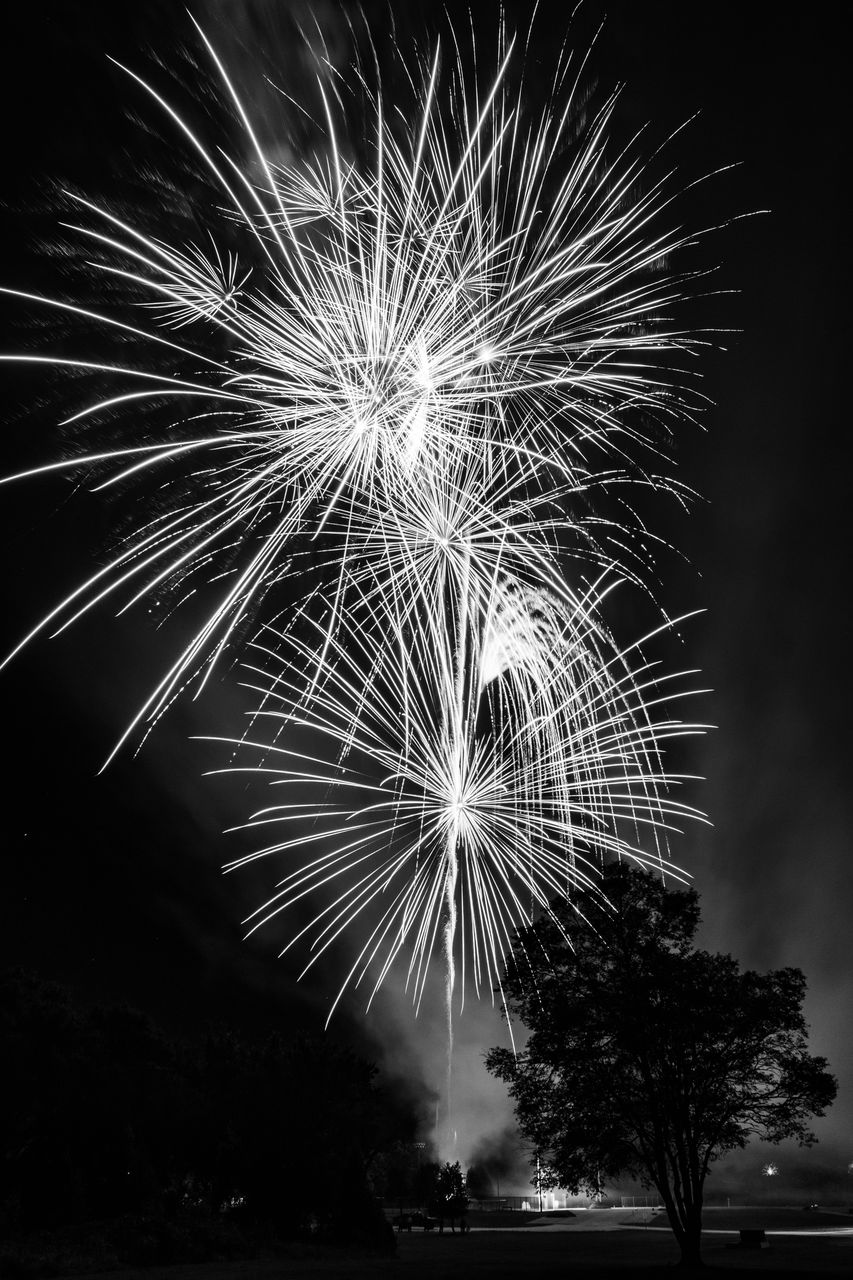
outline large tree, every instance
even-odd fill
[[[517,1057],[505,1048],[489,1051],[488,1070],[508,1082],[521,1129],[546,1162],[542,1184],[599,1194],[605,1182],[626,1174],[658,1189],[686,1264],[699,1264],[703,1186],[711,1164],[723,1153],[746,1145],[753,1136],[772,1143],[791,1138],[806,1146],[816,1141],[806,1122],[831,1104],[837,1087],[824,1059],[809,1055],[802,1007],[806,982],[800,970],[788,968],[765,974],[742,972],[734,958],[693,948],[700,909],[695,891],[668,889],[656,876],[617,864],[605,869],[602,896],[589,891],[518,933],[502,982],[509,1012],[529,1029],[529,1040]]]

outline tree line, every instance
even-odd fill
[[[278,1034],[253,1039],[227,1028],[212,1030],[197,1043],[170,1037],[142,1013],[126,1007],[83,1009],[64,988],[15,970],[0,978],[0,1039],[3,1043],[6,1087],[0,1094],[3,1140],[0,1150],[0,1236],[144,1213],[162,1218],[191,1215],[226,1221],[248,1236],[315,1238],[387,1245],[390,1232],[371,1185],[371,1168],[381,1153],[413,1128],[414,1120],[405,1107],[378,1085],[374,1066],[326,1039]]]
[[[193,1043],[169,1036],[138,1010],[78,1007],[68,991],[18,970],[0,977],[0,1028],[7,1088],[0,1094],[0,1235],[150,1214],[160,1223],[179,1218],[229,1225],[249,1240],[303,1237],[393,1248],[393,1235],[377,1197],[416,1196],[437,1219],[464,1217],[468,1194],[459,1165],[435,1165],[413,1142],[417,1120],[410,1108],[379,1086],[374,1066],[327,1039],[279,1033],[255,1039],[224,1027]],[[669,887],[656,875],[615,864],[606,868],[600,887],[560,900],[516,935],[502,981],[507,1011],[530,1033],[520,1053],[494,1048],[486,1056],[488,1069],[507,1082],[522,1134],[538,1157],[540,1186],[599,1195],[607,1183],[627,1175],[658,1191],[686,1264],[699,1263],[704,1187],[716,1159],[752,1141],[813,1143],[810,1117],[823,1115],[838,1087],[824,1058],[810,1054],[803,1011],[806,979],[793,967],[762,974],[742,970],[736,960],[695,947],[700,909],[695,891]],[[168,1245],[162,1261],[191,1260]]]

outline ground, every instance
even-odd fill
[[[399,1234],[396,1257],[365,1257],[342,1251],[295,1248],[289,1256],[254,1262],[209,1264],[128,1271],[111,1274],[111,1280],[304,1280],[315,1277],[338,1280],[519,1280],[523,1277],[601,1280],[608,1276],[649,1280],[668,1273],[677,1260],[678,1250],[668,1229],[658,1216],[639,1226],[631,1211],[618,1210],[525,1216],[528,1226],[483,1228],[476,1217],[467,1235],[419,1231]],[[703,1252],[708,1269],[725,1270],[727,1277],[740,1275],[810,1279],[817,1276],[853,1274],[853,1220],[848,1214],[771,1208],[707,1209]],[[763,1226],[768,1233],[769,1248],[752,1251],[735,1247],[740,1227]]]

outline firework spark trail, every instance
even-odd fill
[[[330,104],[324,103],[329,158],[286,169],[268,162],[226,70],[201,34],[263,181],[218,146],[212,149],[153,86],[126,68],[133,85],[160,111],[211,183],[207,250],[203,244],[172,245],[95,202],[68,194],[85,219],[72,225],[97,254],[89,268],[121,284],[153,323],[181,333],[180,343],[106,312],[99,317],[107,327],[150,341],[164,371],[42,356],[35,359],[108,375],[118,387],[67,420],[87,423],[87,434],[122,410],[165,398],[200,405],[160,443],[93,451],[65,462],[71,470],[116,463],[104,486],[176,468],[173,508],[129,536],[124,550],[46,615],[21,643],[50,627],[62,630],[84,612],[117,595],[121,612],[169,583],[228,580],[228,588],[129,725],[122,741],[149,728],[189,683],[199,690],[269,592],[286,577],[300,539],[336,540],[341,565],[359,550],[348,539],[363,512],[397,505],[401,488],[434,486],[452,506],[456,484],[475,485],[487,520],[494,517],[491,488],[516,489],[516,503],[562,489],[563,502],[630,480],[629,455],[634,444],[653,457],[661,423],[684,411],[680,397],[658,367],[659,354],[690,343],[661,317],[680,288],[659,266],[685,237],[648,230],[669,199],[660,184],[637,196],[638,158],[607,159],[605,142],[614,100],[608,101],[578,140],[571,137],[571,108],[577,89],[568,61],[559,65],[567,99],[522,129],[521,103],[511,100],[504,73],[512,48],[500,49],[497,75],[489,91],[469,97],[464,60],[441,75],[437,56],[425,71],[420,117],[402,142],[380,93],[359,82],[375,121],[370,155],[358,166],[342,156]],[[575,500],[569,525],[584,532],[587,553],[624,574],[643,576],[648,537],[637,527],[585,518]],[[41,301],[91,320],[97,313],[47,297]],[[444,79],[454,127],[449,129],[437,103]],[[636,481],[675,490],[674,481],[634,471]],[[208,456],[189,476],[195,493],[186,498],[186,463]],[[573,156],[558,176],[555,157],[568,145]],[[636,427],[643,407],[650,430]],[[242,262],[230,244],[242,237]]]
[[[344,79],[320,75],[322,153],[298,165],[278,166],[267,155],[222,61],[199,29],[247,154],[242,161],[205,139],[143,76],[122,68],[211,183],[204,233],[182,241],[77,194],[67,193],[92,276],[127,294],[131,317],[24,293],[15,296],[98,325],[144,350],[137,363],[47,356],[0,356],[108,378],[111,389],[65,419],[96,442],[83,454],[8,478],[91,468],[100,488],[154,484],[164,505],[129,534],[116,554],[31,628],[15,652],[44,630],[57,634],[100,603],[115,599],[120,613],[161,591],[225,585],[119,739],[143,739],[187,687],[199,694],[225,656],[239,654],[247,625],[255,629],[257,712],[234,746],[260,753],[250,772],[267,774],[287,799],[253,815],[250,831],[283,823],[285,836],[230,865],[276,856],[308,855],[251,918],[251,931],[310,898],[329,899],[287,942],[310,941],[309,969],[344,933],[363,928],[363,943],[335,999],[376,971],[371,998],[406,947],[408,984],[419,1006],[433,950],[443,952],[450,1094],[457,959],[463,1003],[468,965],[476,989],[496,983],[513,927],[592,878],[601,859],[622,856],[668,868],[667,830],[693,811],[669,799],[661,743],[697,727],[670,718],[667,679],[611,638],[601,620],[605,595],[620,578],[646,585],[655,536],[631,508],[631,486],[685,497],[667,472],[662,444],[691,412],[673,354],[701,345],[667,318],[684,287],[664,264],[694,238],[665,228],[669,181],[648,179],[635,146],[613,155],[607,142],[616,95],[578,122],[584,60],[558,54],[552,98],[537,116],[509,88],[509,69],[524,51],[500,31],[494,79],[483,85],[474,48],[445,61],[438,51],[408,78],[419,97],[415,113],[388,102],[363,63],[355,66],[351,102]],[[111,445],[100,437],[131,413],[166,402],[177,416],[160,437]],[[343,141],[354,102],[361,111],[362,151]]]
[[[421,1000],[434,941],[441,937],[447,960],[455,957],[458,896],[467,928],[461,958],[477,988],[499,982],[500,960],[514,926],[529,918],[528,892],[539,910],[572,885],[591,885],[600,852],[658,866],[662,856],[648,854],[620,830],[626,820],[666,830],[693,811],[665,795],[664,788],[678,780],[651,771],[648,758],[665,738],[695,729],[669,716],[674,696],[656,684],[658,719],[650,719],[652,674],[640,664],[626,677],[627,655],[614,652],[610,670],[598,667],[584,679],[540,659],[541,685],[529,691],[523,723],[504,715],[480,719],[494,684],[482,680],[483,650],[468,622],[465,666],[459,667],[456,628],[424,615],[416,627],[406,618],[379,647],[370,628],[331,641],[322,679],[306,698],[306,674],[315,669],[317,648],[291,634],[275,634],[260,648],[248,685],[264,698],[259,720],[271,726],[242,748],[264,754],[263,771],[286,798],[255,813],[245,830],[281,826],[284,836],[234,861],[230,868],[319,846],[321,851],[280,880],[275,894],[248,919],[251,933],[311,895],[330,898],[311,920],[289,938],[284,950],[307,940],[311,966],[345,933],[361,922],[366,939],[339,992],[363,983],[376,966],[369,1004],[397,957],[408,948],[407,980],[416,1006]],[[224,767],[220,772],[256,772],[253,764]],[[567,715],[564,696],[571,685],[575,706]],[[451,880],[459,891],[450,903],[446,891]],[[378,619],[386,632],[391,620],[385,609]],[[289,798],[296,786],[304,790],[305,799]]]

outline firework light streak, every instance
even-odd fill
[[[455,983],[495,987],[514,926],[593,878],[602,858],[624,857],[668,867],[666,831],[691,810],[669,799],[660,742],[692,728],[670,718],[664,685],[633,647],[622,652],[599,621],[605,596],[620,578],[645,583],[654,537],[630,509],[630,485],[682,495],[661,457],[662,444],[688,412],[670,356],[693,343],[666,318],[683,289],[665,265],[688,238],[658,228],[670,198],[666,182],[647,181],[635,147],[612,156],[606,142],[616,96],[580,120],[582,60],[561,52],[548,106],[532,116],[508,77],[525,52],[500,34],[495,78],[484,89],[473,52],[448,60],[441,51],[408,77],[418,96],[415,115],[388,103],[363,64],[351,83],[320,70],[321,143],[314,158],[284,167],[268,159],[226,69],[199,28],[248,155],[242,161],[204,138],[153,84],[125,68],[134,88],[161,114],[210,186],[204,234],[177,244],[115,209],[69,192],[74,223],[107,300],[124,291],[118,312],[18,293],[18,297],[102,326],[139,354],[135,362],[5,355],[109,380],[109,390],[66,418],[65,427],[86,434],[86,453],[9,478],[92,469],[100,489],[156,484],[161,506],[126,538],[112,558],[40,620],[14,652],[45,630],[55,635],[105,600],[124,611],[167,590],[218,597],[119,739],[142,739],[185,688],[199,694],[225,656],[238,655],[248,626],[255,629],[252,685],[261,699],[241,747],[285,798],[253,816],[249,829],[284,826],[286,835],[230,864],[307,854],[251,919],[252,932],[310,897],[330,899],[286,944],[309,940],[312,964],[346,932],[364,939],[340,992],[374,978],[370,999],[404,951],[415,1004],[420,1005],[432,951],[444,952],[449,1043]],[[112,427],[148,408],[155,432],[165,402],[172,417],[161,437],[100,444]],[[361,151],[342,142],[356,101],[366,141]],[[618,518],[597,512],[599,494],[618,506]]]
[[[552,171],[559,149],[568,145],[576,72],[569,58],[558,66],[558,82],[569,87],[562,107],[529,124],[504,83],[510,49],[501,50],[501,69],[485,99],[467,89],[464,62],[448,71],[451,128],[437,106],[439,55],[426,71],[420,121],[402,143],[380,95],[373,96],[373,154],[361,170],[343,156],[325,91],[327,152],[295,170],[268,162],[227,73],[202,35],[243,129],[252,162],[244,165],[204,141],[154,87],[129,70],[130,79],[166,118],[212,185],[208,215],[210,244],[174,247],[107,208],[69,192],[70,205],[85,221],[71,224],[96,257],[88,264],[138,305],[139,323],[46,297],[40,301],[148,343],[156,369],[46,356],[10,357],[109,376],[115,390],[65,419],[94,436],[120,412],[166,401],[192,406],[161,440],[123,448],[104,447],[23,474],[113,465],[98,487],[151,481],[168,501],[169,466],[175,479],[171,506],[128,536],[117,556],[57,605],[20,643],[44,631],[58,632],[108,598],[123,612],[169,585],[227,582],[217,603],[132,721],[121,741],[151,726],[188,683],[199,690],[273,587],[298,575],[303,540],[321,541],[317,552],[346,562],[380,509],[398,508],[401,491],[418,487],[406,515],[430,492],[436,520],[429,534],[441,548],[458,532],[441,516],[456,505],[494,528],[500,488],[518,513],[544,495],[577,500],[564,524],[583,536],[584,553],[633,577],[642,574],[648,538],[629,519],[609,525],[586,509],[588,494],[626,481],[676,489],[673,481],[626,464],[632,445],[655,457],[662,429],[683,408],[660,367],[660,354],[687,344],[661,317],[679,292],[659,266],[684,240],[648,229],[667,201],[659,185],[638,197],[639,160],[609,161],[604,147],[613,98],[593,118],[558,178]],[[145,317],[180,334],[181,342],[144,328]],[[246,261],[216,243],[236,239]]]
[[[649,668],[630,668],[626,654],[613,653],[609,663],[594,662],[573,618],[566,633],[547,637],[567,658],[576,653],[572,666],[557,665],[538,652],[536,680],[526,688],[523,719],[500,711],[488,670],[493,669],[492,638],[480,646],[467,620],[461,645],[456,630],[423,615],[418,626],[398,625],[377,652],[375,633],[365,628],[328,642],[318,625],[315,646],[289,633],[275,633],[258,642],[248,684],[263,700],[253,724],[259,736],[233,741],[262,760],[221,770],[264,774],[284,798],[255,812],[247,829],[284,828],[284,836],[235,860],[228,869],[319,845],[317,857],[284,876],[273,896],[250,917],[252,933],[321,890],[330,901],[286,943],[283,954],[305,939],[311,953],[304,973],[353,925],[380,910],[338,994],[372,980],[368,1006],[401,952],[408,953],[407,983],[419,1005],[437,938],[449,962],[456,918],[464,924],[461,964],[477,991],[499,983],[501,960],[515,926],[571,888],[592,885],[602,853],[660,867],[662,854],[647,854],[639,840],[643,823],[661,832],[693,811],[660,794],[670,780],[650,767],[663,738],[691,729],[668,714],[669,697],[658,689],[660,718],[651,717],[649,690],[656,683]],[[320,644],[327,648],[322,682],[311,681]],[[636,844],[619,832],[620,818],[634,831]],[[384,610],[380,621],[387,633],[391,616]]]
[[[607,653],[600,635],[580,625],[576,611],[562,616],[558,601],[499,584],[485,627],[467,610],[453,622],[426,611],[392,625],[386,606],[375,620],[386,640],[380,646],[370,625],[329,642],[318,624],[315,645],[282,632],[260,642],[247,684],[262,698],[252,736],[231,742],[250,762],[220,770],[265,775],[275,793],[242,830],[272,833],[266,844],[234,860],[229,871],[263,859],[301,860],[246,922],[250,933],[284,917],[297,919],[305,899],[319,903],[309,921],[288,928],[282,956],[298,945],[308,948],[302,976],[345,936],[363,939],[327,1016],[349,987],[368,987],[367,1008],[401,955],[415,1008],[420,1007],[432,954],[440,949],[445,971],[448,1129],[452,1129],[451,1108],[454,996],[460,962],[460,1015],[469,976],[475,991],[500,989],[502,960],[516,928],[577,888],[594,888],[601,858],[623,858],[678,874],[664,855],[666,833],[697,813],[663,794],[675,782],[659,766],[662,740],[695,729],[672,715],[675,698],[650,668],[617,651]],[[325,649],[322,681],[313,680],[320,645]],[[658,844],[650,855],[643,830]]]

